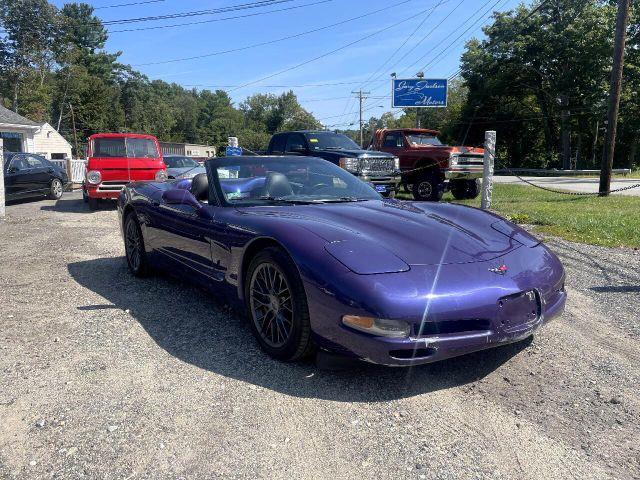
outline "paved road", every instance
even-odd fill
[[[318,370],[313,364],[282,364],[261,354],[244,321],[204,292],[162,275],[140,280],[127,273],[114,209],[90,212],[79,199],[67,196],[58,202],[48,200],[9,205],[7,221],[0,225],[0,479],[82,478],[145,479],[207,478],[392,479],[640,479],[640,317],[640,253],[627,249],[606,249],[548,240],[566,264],[569,299],[566,315],[541,330],[533,340],[420,368],[396,369],[367,366],[339,373]]]
[[[599,179],[595,178],[550,177],[533,177],[523,176],[524,179],[538,185],[557,190],[565,190],[579,192],[597,192],[599,187]],[[640,183],[640,179],[628,179],[616,179],[612,180],[612,189],[622,188]],[[514,176],[495,176],[493,180],[497,183],[502,183],[528,185]],[[640,196],[640,187],[618,193],[620,195],[625,195]]]

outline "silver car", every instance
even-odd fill
[[[186,156],[176,155],[162,155],[167,168],[167,174],[169,179],[185,179],[192,178],[196,175],[202,173],[206,173],[205,169],[202,165],[192,158]]]

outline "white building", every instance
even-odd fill
[[[161,147],[162,153],[165,155],[178,155],[187,156],[195,158],[209,158],[217,156],[215,146],[207,145],[192,144],[172,142],[159,142]]]
[[[72,148],[65,138],[61,135],[48,123],[44,123],[34,135],[35,152],[42,155],[51,160],[72,159]]]
[[[30,120],[0,105],[0,136],[3,140],[4,151],[36,153],[44,156],[49,159],[59,159],[72,158],[71,146],[52,126],[47,123],[41,124]]]

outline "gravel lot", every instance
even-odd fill
[[[0,478],[423,478],[427,479],[498,478],[640,478],[640,318],[640,251],[591,247],[547,238],[547,242],[562,257],[568,271],[569,304],[565,315],[539,332],[534,340],[419,368],[399,370],[366,365],[339,372],[320,370],[313,364],[281,364],[260,353],[243,319],[201,291],[164,276],[137,280],[127,273],[115,209],[89,212],[77,194],[66,194],[61,201],[28,201],[8,206],[6,221],[0,224],[0,452]]]

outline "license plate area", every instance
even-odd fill
[[[498,302],[498,318],[502,329],[507,332],[513,332],[528,329],[536,325],[541,320],[541,302],[539,293],[535,290],[530,290],[500,298]]]
[[[384,185],[375,185],[375,188],[377,192],[384,193],[387,191],[387,187]]]

